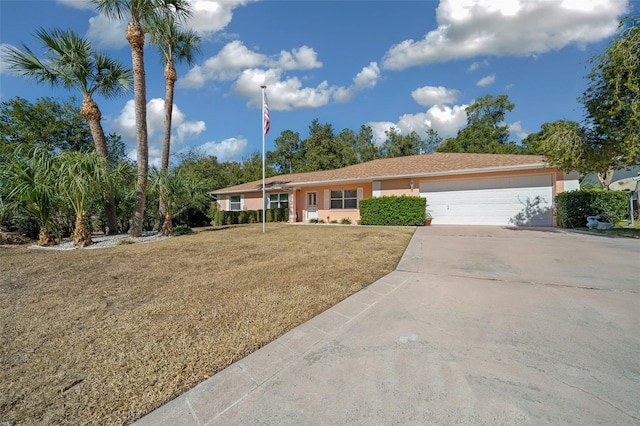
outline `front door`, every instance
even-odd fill
[[[318,218],[317,205],[317,192],[306,192],[306,220],[316,219]]]

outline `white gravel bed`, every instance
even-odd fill
[[[82,248],[85,249],[94,249],[111,247],[119,245],[121,240],[128,240],[134,243],[140,243],[158,241],[170,238],[170,236],[162,236],[158,231],[149,231],[147,232],[143,232],[142,237],[135,238],[131,237],[127,234],[122,234],[107,236],[102,235],[96,236],[92,236],[93,243],[89,246]],[[66,239],[57,245],[53,246],[44,246],[32,245],[28,248],[47,250],[73,250],[78,249],[73,245],[73,241],[69,239]]]

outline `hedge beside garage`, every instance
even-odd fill
[[[587,222],[587,217],[592,216],[601,215],[605,220],[615,223],[628,217],[628,199],[629,195],[623,191],[589,190],[578,190],[560,193],[555,197],[556,211],[556,221],[559,227],[570,228],[585,227]]]
[[[359,224],[364,225],[405,226],[416,226],[425,224],[425,217],[427,202],[426,198],[415,196],[403,196],[387,196],[364,199],[359,202],[360,219]]]

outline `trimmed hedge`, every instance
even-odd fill
[[[426,198],[415,196],[401,195],[403,196],[387,196],[365,199],[360,201],[359,205],[360,217],[359,224],[364,225],[405,226],[417,226],[425,224]]]
[[[606,220],[615,223],[628,217],[628,193],[621,191],[612,191],[592,189],[588,190],[578,190],[560,193],[555,197],[557,226],[568,228],[585,227],[586,225],[588,216],[602,215]]]
[[[215,226],[240,224],[255,223],[262,223],[262,210],[253,210],[231,211],[216,210],[211,224]],[[289,208],[277,208],[275,209],[268,209],[266,212],[266,222],[287,222],[289,219]]]

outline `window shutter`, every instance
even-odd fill
[[[364,188],[360,187],[358,188],[357,189],[357,205],[359,209],[359,201],[363,199],[363,189]]]
[[[330,190],[326,189],[324,191],[324,208],[325,210],[329,210],[330,208]]]
[[[229,195],[227,195],[226,198],[226,206],[222,209],[227,211],[231,210],[230,204],[231,204],[230,198],[232,197]]]
[[[244,210],[244,195],[240,195],[240,210]]]

